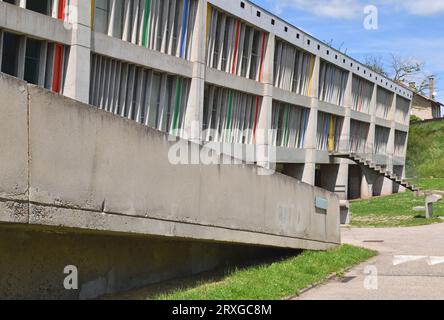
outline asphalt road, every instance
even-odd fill
[[[378,256],[352,269],[344,275],[343,279],[335,279],[324,285],[313,288],[295,299],[300,300],[329,300],[333,299],[346,300],[354,299],[361,300],[372,300],[415,299],[426,300],[435,299],[444,300],[444,223],[426,226],[403,228],[369,229],[365,228],[342,228],[342,242],[379,251]]]

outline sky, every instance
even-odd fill
[[[425,63],[423,75],[417,75],[418,79],[432,74],[437,76],[436,94],[438,100],[444,103],[444,0],[252,0],[252,1],[320,40],[330,43],[337,49],[364,63],[367,56],[373,56],[381,59],[388,68],[392,54],[413,61]],[[376,29],[365,28],[365,22],[369,21],[369,11],[364,10],[370,6],[373,14],[377,11],[377,24],[374,18],[371,25]]]

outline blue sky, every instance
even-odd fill
[[[321,40],[328,41],[333,40],[333,46],[342,50],[347,50],[347,54],[363,62],[368,55],[381,57],[388,64],[392,53],[401,57],[425,63],[424,74],[437,74],[437,98],[444,103],[444,0],[375,0],[371,1],[361,0],[251,0],[254,2]],[[378,30],[368,30],[364,28],[364,8],[368,5],[374,5],[378,10]]]

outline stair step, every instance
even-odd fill
[[[413,185],[408,181],[388,170],[379,165],[374,164],[371,160],[366,159],[360,156],[354,152],[348,153],[330,153],[334,156],[347,158],[365,167],[367,167],[382,176],[393,181],[394,182],[414,192],[420,191],[420,189]]]

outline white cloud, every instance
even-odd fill
[[[414,15],[427,16],[436,15],[444,12],[444,0],[401,0],[403,1],[395,0],[383,0],[382,3],[386,3],[392,6],[406,11],[410,14]]]
[[[380,6],[384,6],[388,10],[403,10],[412,15],[429,16],[444,13],[444,0],[372,0],[374,1],[366,0],[268,0],[268,1],[276,13],[280,14],[286,10],[291,9],[296,9],[306,11],[318,16],[322,16],[341,19],[351,19],[363,17],[363,8],[370,3]]]
[[[363,11],[363,5],[357,0],[268,0],[274,8],[275,12],[279,14],[288,9],[297,9],[306,11],[316,15],[334,18],[349,19],[355,18],[361,16]]]
[[[442,13],[444,12],[444,1],[440,0],[417,0],[413,1],[409,0],[404,5],[407,10],[412,14],[421,15],[433,15],[437,14]]]

